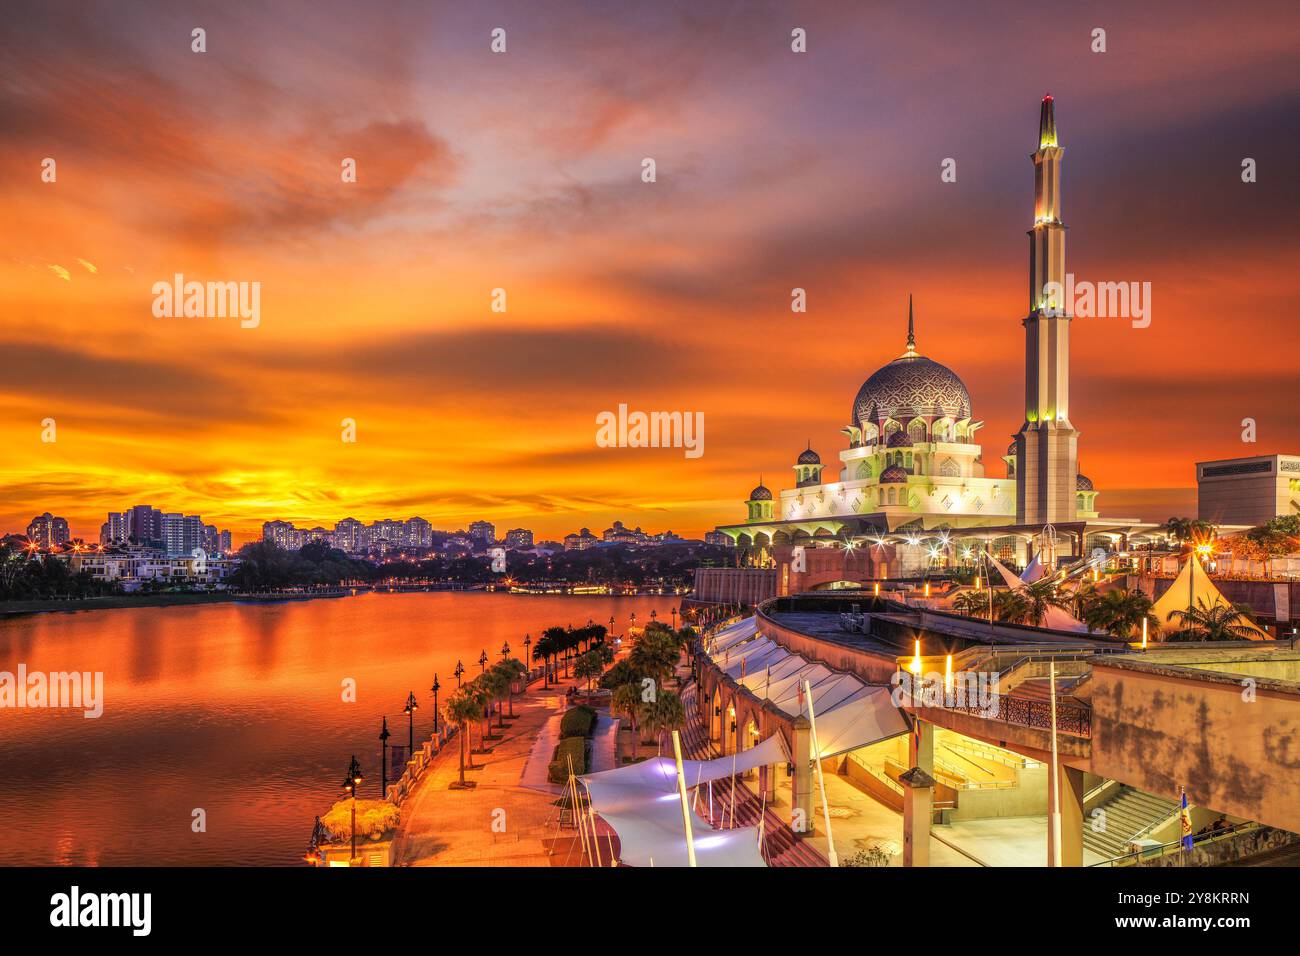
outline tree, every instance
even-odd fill
[[[1196,608],[1171,612],[1171,617],[1176,619],[1183,628],[1167,636],[1168,641],[1225,641],[1252,637],[1256,632],[1248,624],[1252,619],[1248,610],[1242,605],[1229,606],[1222,604],[1207,605],[1201,598]]]
[[[987,616],[989,604],[988,590],[983,589],[966,591],[958,595],[953,602],[953,608],[959,612],[974,617]]]
[[[593,679],[600,677],[604,670],[605,666],[613,662],[613,652],[607,645],[601,644],[580,655],[574,663],[574,675],[581,679],[585,679],[587,683],[587,688],[590,692]]]
[[[1103,593],[1094,593],[1083,601],[1081,617],[1091,630],[1101,631],[1122,639],[1132,638],[1140,634],[1143,619],[1147,619],[1149,631],[1154,634],[1160,623],[1150,612],[1153,601],[1142,592],[1117,589]]]
[[[677,694],[660,688],[650,701],[644,701],[641,705],[640,718],[641,726],[647,730],[653,732],[662,749],[661,735],[666,731],[678,729],[684,726],[685,714],[681,699]]]
[[[1021,622],[1041,627],[1050,608],[1068,608],[1071,602],[1070,596],[1061,592],[1053,581],[1044,579],[1032,583],[1023,588],[1015,589],[1024,600],[1024,614]]]
[[[614,713],[627,715],[633,734],[633,756],[636,756],[637,743],[639,739],[638,732],[638,719],[641,711],[642,701],[642,685],[638,682],[630,682],[619,685],[614,689],[611,699],[611,708]]]
[[[459,785],[464,788],[469,728],[471,722],[478,718],[481,712],[481,704],[467,687],[462,687],[449,697],[445,706],[445,719],[459,726],[460,746]],[[471,757],[470,768],[473,766]]]

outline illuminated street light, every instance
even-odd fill
[[[431,689],[434,699],[434,721],[433,732],[436,738],[439,731],[439,710],[438,695],[441,688],[436,671],[435,676]]]
[[[363,777],[359,763],[353,754],[343,786],[344,790],[351,795],[351,853],[348,866],[353,866],[356,858],[356,791],[362,781]]]
[[[382,719],[383,720],[381,732],[379,736],[381,743],[381,799],[385,799],[387,782],[386,780],[388,739],[391,735],[388,728],[385,715]]]
[[[405,705],[404,712],[408,717],[408,760],[412,758],[414,753],[413,740],[413,719],[415,710],[418,709],[418,703],[413,691],[408,693],[408,698]]]
[[[501,651],[503,661],[509,658],[510,651],[510,647],[508,641],[503,643]]]
[[[456,677],[458,690],[461,686],[461,682],[462,676],[465,670],[463,663],[458,659],[454,672],[454,676]]]
[[[486,665],[489,659],[484,648],[481,652],[478,662],[481,668],[481,672],[485,674]]]

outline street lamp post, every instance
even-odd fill
[[[532,643],[530,634],[526,634],[523,644],[525,648],[525,662],[528,669],[531,673],[532,658],[531,657],[531,645]]]
[[[435,711],[434,714],[434,723],[433,732],[436,738],[439,731],[439,709],[438,696],[441,686],[435,671],[435,678],[431,689],[433,694]]]
[[[413,691],[408,693],[408,698],[405,705],[404,712],[408,717],[408,760],[412,759],[414,751],[413,744],[413,718],[415,710],[418,709],[418,703]]]
[[[503,661],[508,659],[511,650],[508,641],[503,643],[501,651]]]
[[[391,735],[387,727],[386,716],[383,719],[382,729],[379,738],[381,742],[381,800],[385,798],[386,794],[386,773],[387,741]]]
[[[673,606],[671,609],[673,630],[676,631],[677,629],[676,621],[678,612],[677,606]]]
[[[348,866],[353,866],[356,858],[356,791],[363,779],[360,766],[353,754],[343,787],[351,795],[351,853]]]
[[[457,681],[457,688],[461,688],[461,679],[465,669],[462,662],[459,659],[453,673]]]
[[[481,652],[478,662],[481,668],[481,673],[485,673],[486,665],[489,659],[484,648]]]

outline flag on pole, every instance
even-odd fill
[[[1192,827],[1187,797],[1185,788],[1181,788],[1181,802],[1180,815],[1182,836],[1181,841],[1184,850],[1191,850],[1193,846]]]

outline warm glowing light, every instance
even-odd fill
[[[1148,619],[1144,617],[1142,623],[1142,641],[1141,645],[1144,650],[1148,647]]]
[[[951,694],[954,685],[953,664],[953,658],[951,653],[946,656],[945,681],[945,690]]]
[[[874,596],[878,597],[880,592],[880,586],[878,581],[873,584],[873,592]]]
[[[930,583],[926,582],[924,586],[924,596],[929,599],[930,596]]]
[[[918,675],[921,673],[922,667],[920,652],[921,642],[916,638],[914,656],[909,668],[913,673]]]

